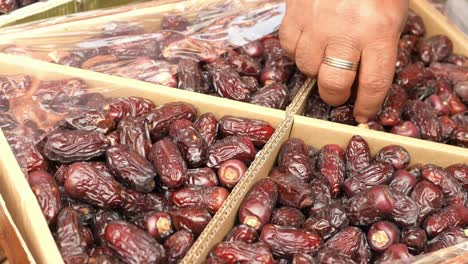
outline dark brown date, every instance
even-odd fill
[[[464,191],[462,186],[443,169],[434,165],[428,164],[423,166],[421,172],[422,178],[431,182],[441,189],[444,195],[446,205],[457,204],[465,204],[467,201],[467,195]]]
[[[393,173],[393,178],[389,184],[389,187],[393,188],[393,189],[406,195],[409,195],[417,184],[417,178],[412,174],[407,171],[403,170],[398,170]]]
[[[426,232],[422,229],[418,227],[408,227],[402,231],[401,240],[401,242],[405,244],[408,248],[410,252],[414,254],[418,254],[422,252],[427,242],[427,237]]]
[[[166,252],[163,246],[158,243],[155,239],[145,232],[137,227],[125,221],[112,221],[107,226],[105,232],[105,240],[109,247],[113,249],[121,260],[127,263],[154,263],[156,264],[165,263],[166,259]]]
[[[186,184],[191,185],[209,187],[213,187],[218,186],[219,182],[218,178],[216,174],[211,168],[205,167],[204,168],[192,169],[188,169],[187,172],[187,179]]]
[[[275,263],[269,247],[265,244],[261,242],[250,244],[246,243],[242,241],[228,241],[218,244],[212,251],[212,255],[216,257],[221,260],[225,264],[246,264],[250,263],[255,264],[271,264]]]
[[[343,189],[350,198],[358,193],[377,185],[386,184],[390,181],[393,175],[394,171],[391,163],[385,162],[377,162],[359,171],[353,176],[345,180],[344,182]]]
[[[199,132],[208,144],[209,145],[213,144],[215,141],[218,133],[218,129],[219,125],[217,120],[213,113],[208,112],[203,114],[196,120],[194,124],[196,128],[197,128]]]
[[[389,218],[396,224],[399,226],[404,227],[410,226],[417,225],[418,221],[418,217],[421,210],[419,205],[416,201],[404,194],[396,192],[392,192],[395,200],[395,206]]]
[[[194,238],[191,232],[184,230],[182,230],[175,233],[165,241],[164,246],[166,250],[168,258],[168,263],[178,263],[187,253],[194,242]]]
[[[453,164],[445,169],[450,176],[458,181],[458,183],[462,185],[465,190],[468,189],[468,165],[466,164]]]
[[[161,242],[165,240],[174,233],[173,225],[172,224],[172,220],[169,214],[164,212],[151,212],[144,216],[143,225],[145,230],[153,237],[158,241]]]
[[[138,97],[123,97],[121,98],[113,98],[109,99],[107,104],[104,106],[104,110],[108,116],[117,122],[121,120],[125,117],[137,117],[146,114],[156,107],[151,101],[146,99]]]
[[[53,177],[45,171],[36,171],[28,174],[28,181],[31,189],[35,195],[45,218],[48,224],[54,224],[61,208],[61,196],[56,183]]]
[[[251,98],[250,103],[266,107],[277,109],[285,109],[289,98],[289,95],[287,87],[281,83],[274,82],[262,88],[254,94],[253,94]]]
[[[278,164],[280,171],[291,174],[298,177],[305,182],[309,181],[313,174],[312,169],[312,164],[308,154],[309,152],[305,143],[301,139],[295,138],[291,138],[286,141],[281,147],[280,151],[278,155]]]
[[[301,227],[305,220],[305,216],[304,215],[299,209],[291,207],[283,206],[281,207],[273,210],[271,218],[271,223],[275,225],[292,227],[299,228]]]
[[[403,169],[410,163],[410,156],[407,150],[400,146],[396,145],[390,145],[381,149],[377,155],[376,154],[375,160],[379,162],[387,162],[393,165],[393,166],[396,170]]]
[[[244,199],[240,206],[238,214],[239,220],[242,224],[245,224],[254,228],[259,231],[262,227],[262,226],[268,223],[272,214],[272,211],[276,204],[278,199],[278,187],[272,180],[268,179],[262,179],[255,184],[247,194]]]
[[[176,120],[182,119],[186,119],[192,121],[196,117],[197,109],[192,105],[187,103],[179,102],[172,102],[163,105],[153,110],[147,115],[146,119],[148,122],[151,138],[155,141],[162,138],[168,134],[170,125]]]
[[[120,144],[125,145],[130,147],[143,157],[147,157],[151,146],[151,141],[147,124],[143,117],[137,118],[127,117],[120,121],[118,128]]]
[[[184,119],[180,119],[174,121],[170,126],[169,131],[169,135],[178,146],[189,167],[199,167],[205,164],[207,158],[208,152],[208,145],[202,136],[195,127],[191,121]]]
[[[118,259],[115,257],[111,255],[104,254],[100,254],[98,255],[89,257],[88,264],[109,264],[116,263],[116,264],[120,263]]]
[[[233,160],[228,160],[224,162],[219,166],[218,173],[218,178],[222,185],[228,188],[234,188],[237,184],[242,178],[247,170],[247,168],[244,162],[240,161],[241,160],[231,159]]]
[[[294,74],[290,79],[287,84],[289,91],[289,98],[288,103],[291,103],[299,92],[301,88],[302,88],[308,77],[304,74],[298,70],[296,69],[295,73]]]
[[[312,188],[309,184],[305,183],[299,178],[293,175],[283,175],[285,176],[271,178],[272,181],[275,182],[278,188],[279,198],[278,202],[283,205],[288,206],[294,207],[300,209],[308,207],[312,205],[314,200]]]
[[[468,208],[462,204],[452,204],[429,216],[426,220],[424,224],[425,230],[428,236],[433,237],[438,235],[451,227],[457,226],[462,228],[468,225]]]
[[[355,260],[350,259],[349,256],[338,251],[330,249],[325,249],[320,251],[319,251],[317,259],[318,262],[322,264],[356,264]]]
[[[387,221],[381,221],[373,224],[369,229],[367,235],[367,240],[370,246],[374,251],[379,252],[383,252],[392,245],[396,243],[399,243],[400,239],[400,232],[398,228],[392,223]]]
[[[427,66],[428,65],[433,62],[437,62],[442,61],[452,54],[453,50],[453,45],[451,40],[447,36],[441,35],[435,35],[421,42],[420,43],[418,51],[420,60],[424,62]]]
[[[452,64],[448,63],[443,63],[435,62],[430,64],[429,71],[437,78],[450,80],[452,83],[456,83],[462,81],[466,81],[468,78],[468,71],[465,67]]]
[[[412,100],[408,101],[405,107],[404,113],[408,118],[411,121],[418,127],[422,138],[428,140],[438,142],[442,140],[441,133],[441,128],[436,116],[433,112],[432,108],[421,101],[416,101]]]
[[[240,76],[233,68],[221,67],[209,67],[208,69],[212,79],[212,82],[217,93],[222,97],[232,99],[239,101],[250,101],[251,91],[244,86]]]
[[[224,137],[229,136],[244,136],[248,138],[256,145],[260,146],[265,144],[273,134],[275,130],[269,123],[264,121],[253,119],[239,117],[229,116],[224,116],[219,120],[220,130],[221,133]]]
[[[410,64],[404,68],[398,73],[396,81],[398,85],[399,85],[403,88],[408,91],[414,87],[415,87],[423,82],[428,77],[430,73],[426,70],[423,63],[421,62],[417,62],[413,64]],[[400,94],[401,98],[404,98],[403,94]],[[395,105],[399,104],[397,103],[399,102],[395,101]]]
[[[179,62],[177,70],[178,72],[177,76],[179,81],[178,86],[179,89],[201,93],[208,93],[210,89],[209,90],[209,85],[205,80],[198,64],[196,61],[189,59],[184,59]]]
[[[302,227],[307,230],[314,231],[318,232],[321,236],[324,241],[328,239],[340,230],[349,225],[349,221],[344,210],[340,203],[334,203],[324,207],[314,212],[309,217],[304,223]]]
[[[405,34],[409,34],[421,37],[425,35],[425,26],[422,18],[414,13],[415,12],[410,11],[407,18],[405,28],[404,26],[403,33]]]
[[[313,256],[307,254],[301,253],[296,253],[295,255],[294,253],[292,260],[292,264],[315,264],[315,260],[314,260]]]
[[[121,215],[117,212],[115,211],[110,211],[98,210],[94,217],[93,229],[93,233],[95,238],[100,245],[105,245],[105,236],[104,238],[106,228],[108,224],[112,221],[117,220],[121,220],[123,219]]]
[[[72,208],[79,213],[80,218],[80,222],[85,225],[91,225],[95,217],[96,211],[95,207],[91,205],[84,203],[77,202],[74,202],[70,203],[66,203],[64,204]]]
[[[458,125],[448,116],[440,116],[438,120],[441,126],[441,128],[442,138],[443,142],[447,142],[451,137],[452,136],[454,131],[457,129]]]
[[[241,47],[240,47],[239,51],[243,54],[245,54],[253,58],[261,57],[263,56],[264,48],[262,41],[256,40],[255,41],[249,42]]]
[[[348,218],[350,219],[350,223],[354,225],[368,225],[381,220],[386,217],[391,215],[396,205],[396,200],[394,195],[388,187],[383,185],[379,185],[366,190],[356,195],[346,202],[345,206]]]
[[[350,104],[348,104],[341,106],[332,108],[330,112],[329,119],[329,120],[333,122],[351,125],[356,125],[357,123],[353,116],[354,106]]]
[[[118,208],[123,201],[122,196],[123,187],[118,182],[113,179],[111,174],[104,170],[98,170],[96,167],[89,163],[82,162],[78,162],[70,165],[66,172],[65,188],[67,192],[71,197],[94,205],[101,208],[106,209]]]
[[[419,128],[412,122],[408,121],[404,121],[399,124],[400,125],[394,126],[393,126],[390,132],[398,135],[416,138],[421,138],[421,133],[420,135]],[[443,124],[439,118],[439,122],[441,122],[442,133],[442,137],[444,137],[444,128]]]
[[[118,130],[114,130],[106,135],[106,137],[109,141],[111,145],[112,146],[118,144],[120,144],[120,132]]]
[[[147,194],[140,193],[131,189],[128,189],[122,192],[122,197],[123,201],[120,207],[120,210],[127,215],[134,215],[155,210],[161,211],[165,210],[166,203],[162,195],[155,193],[145,193]]]
[[[151,192],[155,187],[154,179],[156,175],[156,171],[152,164],[128,146],[121,145],[117,144],[108,148],[106,151],[106,158],[107,164],[116,177],[136,190],[143,193]]]
[[[115,127],[115,123],[113,119],[112,119],[103,112],[101,111],[87,111],[68,118],[66,118],[67,126],[72,129],[79,130],[94,131],[105,134],[109,132]]]
[[[79,219],[79,215],[76,211],[69,207],[64,207],[60,212],[57,219],[57,224],[56,241],[58,245],[60,252],[65,263],[86,263],[89,257],[87,250],[89,243],[87,229],[80,223]]]
[[[105,135],[98,132],[77,130],[75,131],[60,131],[54,132],[48,135],[46,143],[45,143],[43,152],[46,157],[51,160],[66,163],[77,161],[84,161],[98,157],[104,154],[106,149],[111,144],[105,136]]]
[[[305,113],[306,116],[310,117],[324,120],[328,120],[331,107],[323,101],[320,97],[318,93],[313,91],[311,96],[308,99],[306,108]]]
[[[153,164],[159,176],[162,183],[168,187],[175,188],[184,185],[187,178],[187,166],[176,144],[171,140],[166,138],[158,141],[153,145],[150,151],[148,158]]]
[[[317,233],[291,227],[286,227],[269,224],[264,226],[259,237],[260,241],[266,243],[270,248],[274,256],[291,258],[296,253],[314,254],[322,245],[322,240]]]
[[[172,218],[174,226],[178,231],[182,230],[186,230],[192,232],[197,238],[202,232],[211,219],[211,216],[209,212],[206,208],[198,206],[189,206],[183,208],[177,209],[169,212]]]
[[[351,138],[349,142],[345,152],[346,156],[346,174],[350,177],[362,169],[367,168],[370,164],[371,158],[370,149],[368,143],[360,136],[356,135]]]
[[[224,241],[242,241],[250,244],[254,243],[258,241],[258,236],[257,231],[253,228],[249,226],[245,225],[241,225],[235,226],[225,238]]]
[[[246,137],[242,136],[229,136],[210,145],[209,150],[207,166],[213,168],[217,168],[222,163],[228,160],[237,159],[249,164],[254,160],[257,152],[254,145],[250,139]]]
[[[318,155],[317,163],[317,167],[320,173],[327,179],[329,184],[332,197],[335,198],[340,194],[345,178],[346,163],[345,160],[344,151],[337,145],[333,145],[325,145],[320,151]]]
[[[224,188],[220,187],[213,187],[191,186],[187,186],[173,191],[170,195],[168,200],[175,205],[179,207],[184,207],[196,205],[206,208],[213,214],[214,214],[220,209],[224,202],[227,198],[229,194],[228,190]]]
[[[417,183],[412,193],[411,194],[411,198],[418,203],[421,208],[419,218],[419,222],[422,222],[427,216],[443,206],[444,202],[444,196],[441,190],[437,186],[432,183],[424,180],[418,183]]]
[[[425,252],[429,252],[428,253],[437,251],[441,249],[462,243],[468,241],[468,237],[463,229],[464,228],[456,227],[452,227],[440,234],[431,240],[429,240],[426,246]]]
[[[327,241],[323,247],[323,251],[319,252],[319,259],[323,257],[322,255],[327,252],[334,251],[346,255],[353,261],[357,263],[370,263],[371,253],[367,244],[366,236],[359,228],[355,227],[346,227],[340,231]]]
[[[247,55],[239,54],[241,55],[234,55],[228,56],[227,60],[230,66],[235,70],[241,75],[248,76],[257,76],[260,74],[261,70],[260,64],[254,59]]]
[[[399,244],[394,244],[391,246],[382,254],[377,258],[375,263],[378,264],[389,264],[394,263],[397,261],[410,262],[414,259],[412,255],[408,252],[408,249],[406,245],[401,243],[397,243]]]
[[[329,186],[327,180],[322,177],[318,177],[314,179],[310,182],[310,183],[312,187],[312,191],[314,199],[314,203],[311,208],[311,213],[314,212],[319,209],[328,206],[331,202],[332,200]]]
[[[453,144],[460,147],[467,148],[468,148],[468,128],[464,127],[460,127],[456,129],[451,136],[450,139],[451,144]]]

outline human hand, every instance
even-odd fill
[[[354,111],[355,120],[360,123],[365,123],[378,112],[392,83],[394,74],[399,36],[404,27],[408,8],[408,0],[286,0],[287,9],[279,33],[281,45],[295,61],[299,69],[304,73],[310,76],[318,76],[319,93],[322,99],[329,104],[335,106],[341,105],[347,101],[350,96],[353,83],[358,73],[358,88]],[[342,69],[322,63],[325,57],[330,57],[356,63],[360,63],[358,71]]]

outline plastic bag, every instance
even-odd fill
[[[306,76],[298,71],[293,62],[281,48],[277,36],[277,32],[285,12],[285,1],[248,1],[234,0],[228,1],[212,0],[210,1],[185,1],[174,3],[170,1],[155,1],[151,7],[147,2],[144,7],[134,10],[130,7],[109,10],[76,15],[71,18],[55,19],[56,23],[40,22],[2,30],[0,35],[5,36],[0,47],[4,53],[28,56],[46,61],[139,80],[176,88],[205,93],[273,108],[284,109],[289,104],[305,82]],[[22,33],[16,35],[13,31]],[[273,86],[273,82],[280,83]]]

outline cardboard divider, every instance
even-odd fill
[[[198,113],[213,112],[217,118],[228,115],[259,119],[268,122],[277,129],[281,128],[286,112],[222,98],[217,98],[210,96],[152,84],[144,82],[92,72],[75,68],[70,68],[26,58],[0,54],[0,74],[30,74],[40,80],[56,80],[64,78],[79,78],[85,81],[90,88],[88,92],[99,92],[107,96],[137,96],[149,99],[158,106],[170,102],[180,101],[190,103],[197,107]],[[0,161],[0,181],[4,184],[0,184],[0,190],[5,197],[5,201],[11,210],[13,219],[30,248],[38,263],[63,263],[57,247],[32,191],[11,150],[4,136],[0,132],[0,147],[2,154]],[[258,161],[254,162],[249,170],[244,176],[249,179],[252,172]],[[262,149],[256,159],[265,157],[269,152]],[[269,143],[265,147],[273,145]]]

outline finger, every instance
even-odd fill
[[[295,60],[296,64],[300,71],[308,76],[312,77],[316,77],[318,73],[321,64],[325,49],[325,42],[321,39],[320,35],[311,30],[309,30],[302,33],[298,42],[296,52]]]
[[[337,68],[326,64],[322,60],[318,74],[318,84],[320,97],[327,103],[333,106],[337,106],[341,105],[347,101],[350,95],[351,87],[356,76],[356,71]],[[350,38],[338,37],[340,38],[333,38],[329,40],[325,49],[324,58],[329,57],[344,60],[355,63],[359,62],[361,50],[360,50],[358,42]]]
[[[284,49],[291,58],[295,58],[296,47],[299,39],[302,33],[304,26],[302,20],[298,19],[297,15],[300,10],[300,6],[297,0],[293,1],[289,0],[286,3],[286,10],[285,15],[281,24],[279,31],[279,37],[282,48]]]
[[[375,116],[375,115],[380,109],[389,89],[390,89],[394,75],[397,52],[397,41],[391,40],[368,45],[363,50],[360,68],[359,71],[359,84],[357,98],[355,104],[354,113],[356,121],[360,123],[364,123]]]

